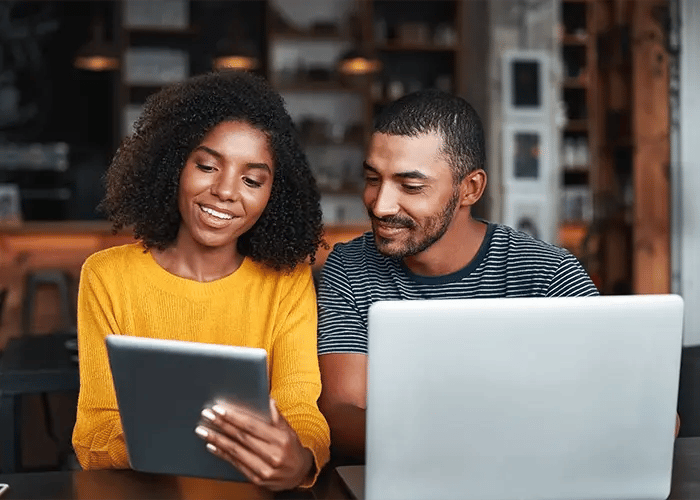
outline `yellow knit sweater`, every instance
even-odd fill
[[[233,274],[212,282],[202,283],[175,276],[158,265],[149,252],[145,253],[140,242],[107,249],[90,256],[82,266],[78,303],[78,334],[80,369],[80,389],[73,443],[78,460],[84,469],[113,468],[128,468],[129,464],[104,342],[105,336],[110,333],[264,348],[267,352],[271,396],[276,402],[281,413],[297,433],[302,444],[313,453],[317,471],[329,460],[330,430],[317,405],[321,387],[316,347],[317,308],[310,268],[302,264],[290,273],[277,272],[247,258]]]

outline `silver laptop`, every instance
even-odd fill
[[[235,401],[269,418],[269,389],[267,373],[267,357],[265,349],[116,335],[107,335],[106,342],[116,395],[129,458],[133,469],[144,472],[172,474],[239,481],[247,481],[246,477],[230,464],[207,451],[203,440],[196,436],[194,430],[200,421],[201,409],[219,400]]]
[[[669,495],[682,336],[683,300],[673,294],[580,298],[541,298],[402,301],[374,303],[369,312],[368,403],[364,491],[355,491],[356,497],[369,499],[558,500],[663,500]],[[357,475],[357,468],[340,472]]]

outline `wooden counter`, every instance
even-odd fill
[[[76,286],[81,265],[89,255],[104,248],[134,242],[131,231],[124,230],[113,235],[111,223],[105,221],[70,221],[40,222],[36,221],[7,225],[0,225],[0,289],[7,288],[8,294],[0,318],[0,348],[4,347],[7,339],[20,334],[20,317],[24,287],[24,279],[28,271],[40,269],[58,268],[67,271],[72,277]],[[329,249],[319,248],[316,265],[321,267],[334,243],[354,238],[371,227],[367,225],[328,225],[325,230],[325,238],[329,245]],[[39,304],[35,323],[37,331],[50,331],[56,327],[56,313],[58,309],[58,299],[51,290],[41,290],[39,294]]]

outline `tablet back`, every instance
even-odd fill
[[[266,361],[266,352],[262,349],[118,335],[107,335],[106,344],[127,448],[132,467],[138,471],[203,477],[227,480],[246,481],[246,477],[231,465],[207,451],[203,440],[195,434],[194,429],[200,421],[201,409],[219,400],[236,402],[269,417],[269,390]]]
[[[670,491],[683,319],[683,299],[673,295],[597,296],[593,297],[441,300],[419,300],[374,303],[369,311],[369,342],[365,497],[369,500],[448,498],[467,500],[662,500]]]

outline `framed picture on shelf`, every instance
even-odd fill
[[[22,220],[19,188],[17,184],[0,183],[0,224],[13,224],[18,223]]]
[[[124,26],[128,28],[169,29],[177,30],[180,29],[185,29],[189,26],[190,16],[190,9],[189,0],[125,0],[124,5],[123,17]]]
[[[543,124],[531,123],[516,124],[510,123],[503,126],[503,138],[504,186],[516,186],[521,189],[536,192],[545,192],[547,188],[547,179],[551,172],[550,141],[549,127]]]
[[[546,241],[550,241],[551,237],[548,216],[547,201],[545,195],[523,195],[519,193],[508,192],[508,189],[505,194],[505,208],[504,212],[503,223],[515,229],[526,233],[536,238]]]
[[[502,108],[505,116],[518,116],[522,118],[545,119],[549,113],[549,99],[547,91],[550,87],[549,76],[549,64],[550,56],[547,52],[538,50],[506,50],[502,57]]]

